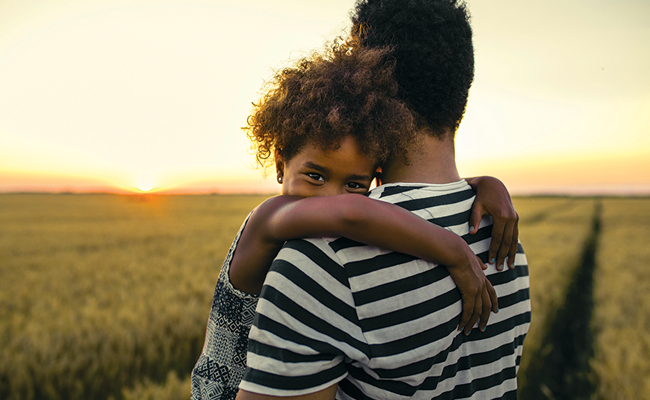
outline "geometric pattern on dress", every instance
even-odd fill
[[[251,327],[255,316],[257,301],[254,302],[246,302],[242,303],[242,307],[240,312],[242,324]]]
[[[242,380],[246,369],[246,357],[249,334],[259,296],[244,293],[233,287],[229,279],[229,273],[230,263],[240,237],[248,219],[247,217],[235,238],[221,269],[214,292],[211,310],[209,315],[203,351],[192,372],[191,400],[218,400],[235,399],[240,381]]]

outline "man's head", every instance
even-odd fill
[[[464,4],[456,0],[362,0],[357,6],[353,21],[352,35],[360,40],[361,46],[370,48],[389,46],[393,48],[392,57],[396,60],[395,76],[399,86],[398,97],[405,101],[420,117],[420,128],[427,128],[434,136],[443,136],[446,129],[455,132],[462,119],[466,106],[468,94],[474,75],[474,59],[471,30],[468,13]]]

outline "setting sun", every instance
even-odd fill
[[[154,178],[150,175],[144,174],[143,175],[139,175],[137,179],[137,188],[144,192],[147,192],[153,189],[155,184]]]

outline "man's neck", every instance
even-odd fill
[[[408,165],[399,160],[395,160],[386,165],[383,171],[382,183],[395,183],[399,182],[410,183],[423,183],[440,184],[456,182],[461,179],[456,166],[455,158],[454,135],[453,131],[447,130],[445,135],[441,138],[434,137],[425,133],[420,133],[420,138],[409,150],[408,156],[409,160]]]

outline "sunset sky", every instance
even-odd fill
[[[280,192],[274,179],[264,180],[248,151],[248,143],[241,129],[264,81],[276,70],[348,30],[353,0],[100,0],[88,1],[4,0],[0,2],[0,191],[125,191],[150,188],[175,192]],[[462,176],[493,175],[503,180],[513,193],[595,193],[650,194],[650,5],[648,0],[605,1],[601,0],[470,0],[476,59],[476,75],[464,121],[457,135],[457,161]]]

